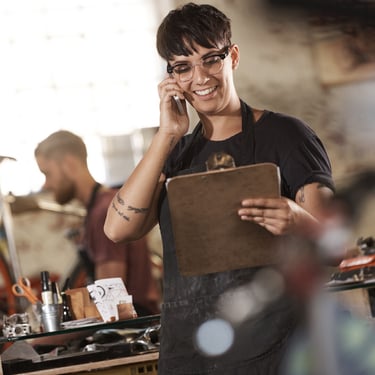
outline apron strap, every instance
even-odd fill
[[[255,128],[254,115],[251,107],[241,100],[242,129],[243,134],[241,144],[241,159],[242,165],[255,164],[256,160],[255,159]]]
[[[185,146],[177,157],[176,160],[173,174],[180,170],[184,169],[189,168],[191,162],[192,156],[190,152],[190,157],[186,157],[188,156],[190,150],[192,149],[196,142],[198,140],[202,133],[202,128],[203,126],[201,122],[199,122],[194,129],[189,138]]]

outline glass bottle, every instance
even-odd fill
[[[61,293],[62,301],[62,322],[65,322],[73,320],[73,317],[70,308],[68,298],[65,292],[63,292]]]

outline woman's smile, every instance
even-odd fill
[[[217,88],[217,86],[213,86],[215,87],[207,88],[208,89],[195,90],[194,93],[199,96],[205,96],[210,94],[216,90]]]

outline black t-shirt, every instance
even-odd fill
[[[206,167],[205,162],[212,153],[219,152],[226,152],[234,158],[236,166],[258,163],[271,162],[279,166],[281,177],[281,191],[282,195],[294,200],[297,192],[304,185],[315,182],[319,182],[334,190],[334,185],[331,174],[331,165],[324,146],[313,130],[304,122],[294,117],[266,110],[258,121],[254,124],[245,124],[242,132],[222,141],[211,141],[204,138],[201,131],[201,124],[198,124],[193,133],[185,136],[176,147],[168,161],[164,170],[167,177],[178,174],[178,170],[188,169],[193,167],[197,170],[204,171]],[[242,138],[247,137],[254,137],[248,140],[252,148],[244,155],[242,144],[247,141]],[[184,164],[179,163],[179,159],[184,159]]]

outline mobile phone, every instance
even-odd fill
[[[178,111],[180,115],[183,115],[185,113],[184,110],[182,103],[180,99],[177,95],[173,95],[173,98],[177,106]]]

